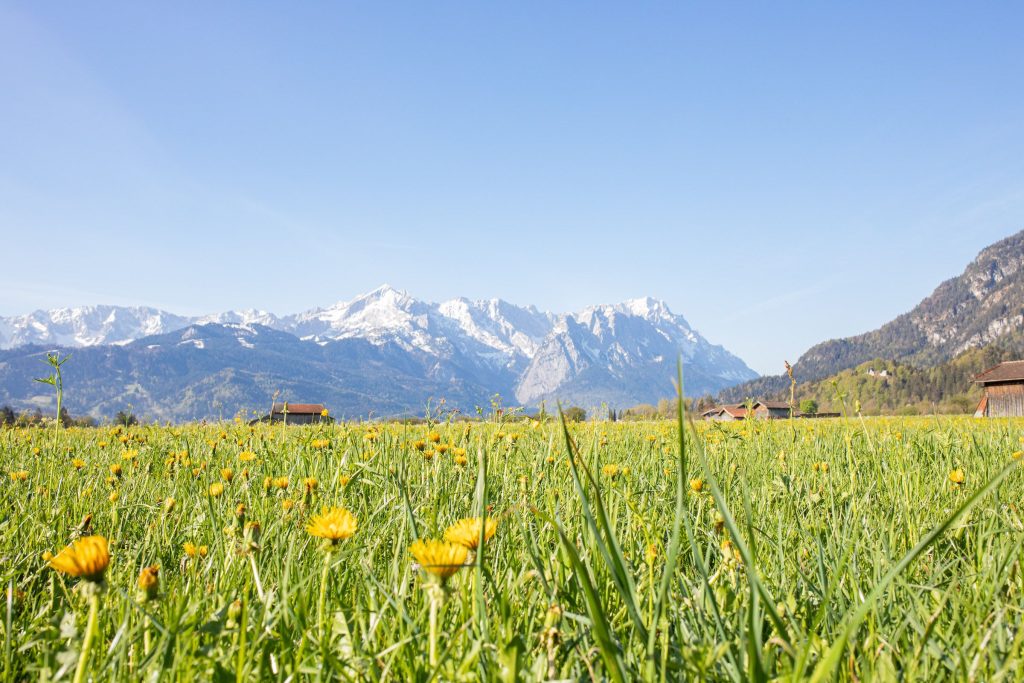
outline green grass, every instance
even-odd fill
[[[206,426],[0,431],[0,571],[3,680],[71,680],[81,651],[89,605],[76,581],[49,568],[42,555],[68,546],[88,513],[92,532],[111,539],[111,556],[88,668],[93,680],[246,680],[775,680],[1020,680],[1024,639],[1022,478],[1012,454],[1024,450],[1024,421],[913,418],[695,425],[682,441],[678,422],[545,424],[525,422],[421,425]],[[438,666],[429,666],[429,583],[407,552],[414,538],[441,537],[449,524],[484,511],[500,520],[497,534],[449,581],[438,617]],[[328,556],[304,528],[310,516],[325,506],[346,506],[359,520],[359,531]],[[160,598],[139,603],[135,583],[142,567],[159,564]],[[432,431],[450,448],[428,460],[414,445]],[[221,497],[208,495],[224,467],[234,471]],[[205,556],[186,557],[185,542],[208,548]],[[963,468],[967,481],[954,488],[948,473]],[[288,488],[265,487],[266,478],[288,477]],[[612,478],[601,470],[610,463],[625,471]],[[466,466],[455,464],[456,448],[465,449]],[[323,626],[318,615],[321,589],[325,591]],[[305,492],[306,477],[318,480],[311,494]],[[254,452],[256,460],[241,463],[240,452]],[[112,463],[124,471],[108,483]]]

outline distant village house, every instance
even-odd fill
[[[977,375],[973,381],[983,387],[984,393],[975,413],[975,417],[1024,417],[1024,360],[1004,362]]]
[[[782,419],[790,417],[789,403],[776,401],[756,401],[750,407],[749,412],[746,404],[732,404],[715,407],[702,413],[702,417],[709,420],[728,421],[747,419],[749,413],[755,419]]]
[[[755,419],[788,419],[790,415],[790,407],[788,403],[783,401],[755,401],[748,410],[746,404],[732,404],[714,407],[701,413],[701,417],[706,420],[730,421],[747,419],[749,414]],[[838,417],[839,413],[821,412],[813,414],[804,414],[794,410],[793,418],[817,418]]]

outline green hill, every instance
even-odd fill
[[[981,389],[971,382],[972,378],[983,370],[1005,360],[1018,359],[1024,355],[1024,333],[1016,332],[1002,337],[998,342],[964,352],[952,360],[925,369],[906,363],[876,358],[824,379],[798,385],[796,395],[798,402],[809,399],[816,401],[821,412],[842,412],[844,400],[846,411],[853,411],[855,402],[859,400],[862,413],[867,415],[892,414],[972,413],[981,398]],[[775,392],[770,398],[788,401],[788,390]]]

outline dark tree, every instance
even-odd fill
[[[127,427],[136,425],[138,424],[138,420],[134,413],[121,410],[116,415],[114,421],[118,424],[122,424]]]
[[[567,422],[581,422],[586,420],[586,412],[584,409],[577,406],[573,406],[566,409],[563,414]]]
[[[17,416],[12,408],[8,405],[4,405],[3,407],[0,407],[0,424],[5,426],[14,425],[17,418]]]

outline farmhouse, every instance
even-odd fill
[[[326,407],[322,404],[282,403],[274,403],[270,414],[257,421],[264,422],[286,422],[290,424],[310,424],[328,420]]]
[[[975,413],[975,417],[1024,417],[1024,360],[1004,362],[977,375],[972,381],[983,386],[984,394]]]

